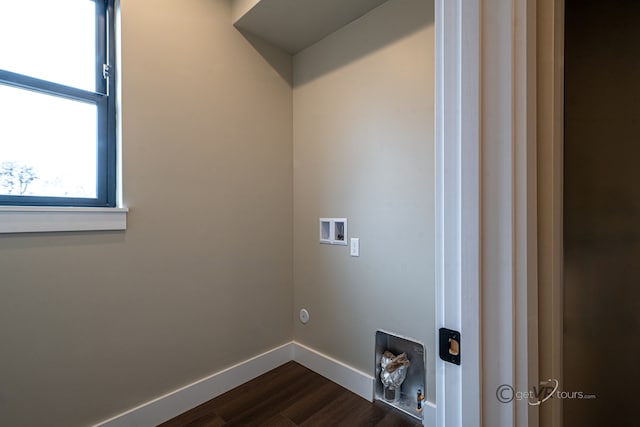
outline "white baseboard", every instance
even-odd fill
[[[436,416],[437,414],[436,409],[436,405],[426,400],[423,405],[423,426],[428,427],[436,427]]]
[[[333,381],[369,401],[373,401],[375,383],[373,377],[326,355],[297,342],[292,341],[183,387],[141,405],[95,425],[94,427],[129,427],[154,426],[166,421],[275,368],[292,360]],[[425,401],[424,410],[424,426],[435,426],[436,408],[434,404]]]
[[[278,347],[190,384],[176,390],[100,423],[94,427],[130,427],[155,426],[191,409],[250,380],[292,360],[293,344],[288,343]]]
[[[345,364],[331,357],[318,352],[304,345],[293,341],[293,360],[315,372],[325,377],[369,401],[373,401],[374,395],[374,378],[371,376]]]
[[[373,401],[375,394],[375,378],[369,375],[304,345],[293,341],[293,360],[319,374],[327,378],[367,400]],[[436,405],[426,400],[423,405],[423,425],[430,427],[436,426]]]

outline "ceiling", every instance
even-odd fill
[[[254,34],[292,54],[296,53],[320,40],[329,34],[360,17],[385,2],[387,0],[261,0],[235,21],[234,25],[239,29]]]

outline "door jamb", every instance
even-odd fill
[[[538,86],[538,179],[539,249],[538,253],[539,267],[539,294],[540,344],[539,353],[541,378],[555,378],[563,385],[563,202],[563,168],[564,111],[564,0],[538,0],[538,18],[537,28],[538,56],[537,60]],[[562,426],[562,411],[563,401],[559,399],[551,399],[540,408],[540,425],[558,427]]]
[[[497,387],[506,384],[518,391],[527,391],[538,379],[537,234],[536,57],[536,0],[436,0],[436,328],[447,327],[461,332],[461,366],[436,359],[437,425],[450,427],[467,426],[538,426],[538,409],[524,401],[500,402],[496,396]]]

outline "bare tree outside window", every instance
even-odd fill
[[[33,167],[12,161],[4,161],[0,166],[0,185],[5,188],[7,192],[6,194],[15,194],[24,195],[30,183],[39,178],[38,177]]]

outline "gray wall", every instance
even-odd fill
[[[636,389],[640,379],[638,356],[640,349],[640,187],[640,86],[637,81],[640,74],[640,3],[633,0],[618,0],[606,2],[566,0],[565,92],[565,185],[564,192],[565,228],[564,382],[562,386],[565,391],[581,391],[598,395],[596,400],[564,400],[564,423],[565,427],[614,425],[619,426],[637,425]]]
[[[391,0],[370,13],[296,55],[294,59],[294,267],[295,309],[308,308],[311,320],[306,326],[295,321],[295,339],[365,372],[373,374],[374,333],[379,327],[426,343],[428,372],[427,399],[435,401],[434,229],[434,51],[433,2],[421,0]],[[319,217],[348,217],[348,236],[361,238],[361,257],[351,258],[347,247],[321,245],[318,241]]]
[[[292,338],[292,113],[291,88],[232,26],[231,10],[227,1],[209,0],[156,1],[122,0],[124,203],[131,208],[128,231],[19,235],[0,235],[0,426],[77,426],[97,422],[285,342]]]
[[[257,50],[232,26],[230,2],[221,0],[156,1],[122,0],[122,125],[124,202],[131,209],[126,232],[100,232],[0,235],[0,336],[3,342],[0,369],[0,426],[75,426],[98,422],[294,338],[365,372],[372,372],[374,331],[379,327],[424,341],[429,350],[427,398],[435,402],[434,359],[433,76],[433,2],[418,0],[393,0],[295,57],[294,117],[291,85],[286,81],[292,65],[288,56]],[[350,235],[362,238],[361,258],[349,258],[347,248],[318,245],[318,217],[347,215]],[[311,311],[311,322],[303,328],[294,318],[303,305]],[[389,310],[389,298],[403,303]]]

